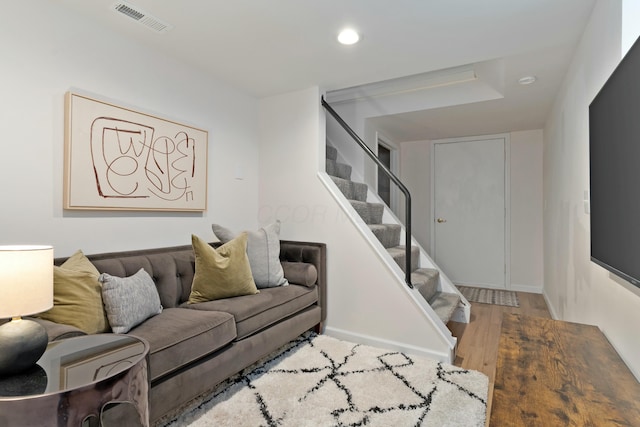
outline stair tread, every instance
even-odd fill
[[[371,202],[356,200],[350,199],[349,202],[354,202],[359,204],[363,204],[375,206],[384,206],[383,204],[375,202]]]
[[[400,224],[390,223],[380,223],[378,224],[370,224],[368,225],[372,228],[396,228],[401,229],[401,225]]]
[[[439,275],[439,270],[431,268],[420,268],[412,272],[412,277],[415,273],[416,277],[423,277],[427,278],[438,277]]]
[[[387,249],[391,254],[392,255],[397,254],[401,255],[405,254],[405,245],[398,245]],[[411,251],[412,251],[412,255],[417,252],[418,252],[418,248],[414,246],[412,246]]]

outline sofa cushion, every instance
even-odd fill
[[[129,334],[146,340],[150,346],[150,379],[153,381],[169,373],[180,369],[186,365],[225,346],[236,338],[236,329],[234,320],[231,314],[215,311],[200,311],[181,308],[168,308],[131,330]]]
[[[131,276],[122,278],[105,273],[101,274],[99,279],[102,284],[102,290],[103,300],[109,323],[113,333],[125,333],[150,317],[160,313],[163,308],[153,280],[142,267],[138,272]]]
[[[98,280],[99,272],[79,249],[60,266],[54,266],[54,305],[51,309],[35,316],[43,319],[76,327],[88,334],[106,332],[110,330],[103,304],[100,284]]]
[[[192,235],[192,243],[195,255],[195,271],[191,293],[188,300],[190,304],[243,295],[251,295],[259,292],[252,277],[251,271],[246,252],[247,234],[242,232],[237,238],[215,249],[197,236]]]
[[[287,279],[285,279],[283,269],[280,263],[280,220],[274,223],[266,226],[255,231],[247,231],[248,238],[246,249],[251,269],[252,275],[256,284],[259,289],[268,287],[283,286],[288,284]],[[212,224],[212,229],[216,237],[223,243],[227,243],[236,237],[234,233],[221,225],[216,224]]]
[[[237,334],[236,341],[249,336],[279,321],[297,313],[301,310],[316,303],[318,299],[317,287],[308,287],[291,284],[292,285],[262,289],[259,294],[218,300],[183,306],[200,311],[221,311],[231,314],[235,318]]]

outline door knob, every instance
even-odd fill
[[[437,221],[439,223],[445,223],[447,220],[443,218],[438,218]]]

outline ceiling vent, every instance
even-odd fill
[[[170,31],[173,27],[173,26],[151,15],[134,5],[124,2],[118,2],[113,5],[112,9],[117,12],[134,20],[138,23],[158,33],[164,33]]]

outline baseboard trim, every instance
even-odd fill
[[[360,344],[402,352],[418,356],[426,357],[450,364],[453,363],[453,354],[456,349],[452,349],[451,354],[436,352],[431,350],[394,341],[348,331],[326,326],[324,332],[327,335],[337,339]]]
[[[511,291],[522,292],[539,294],[543,294],[543,288],[539,286],[530,285],[516,284],[511,284]]]
[[[559,320],[560,318],[555,310],[553,305],[551,303],[544,289],[542,293],[548,309],[552,318],[555,320]]]

